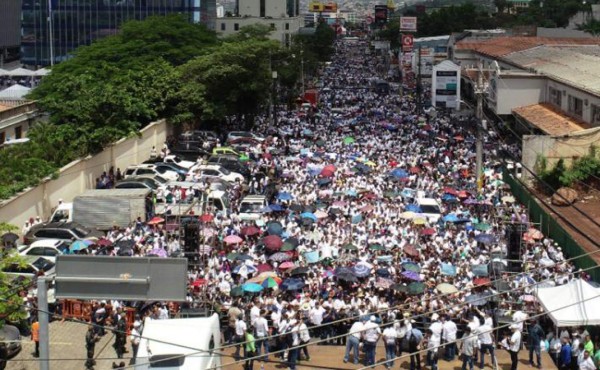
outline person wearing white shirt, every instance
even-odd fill
[[[521,333],[518,324],[514,323],[510,327],[512,331],[512,335],[510,336],[509,343],[509,350],[511,361],[511,370],[517,370],[518,362],[518,353],[520,349],[521,345]]]
[[[347,340],[346,349],[343,361],[346,364],[349,360],[350,349],[353,351],[353,358],[354,364],[358,364],[359,347],[359,343],[364,329],[364,323],[368,320],[368,316],[363,316],[360,320],[355,322],[350,329]]]
[[[491,362],[492,368],[495,368],[496,359],[495,358],[493,339],[492,335],[493,327],[485,324],[478,327],[478,337],[480,344],[480,368],[483,369],[484,367],[484,358],[486,351],[490,353],[491,358]]]
[[[432,370],[437,370],[438,366],[437,367],[438,359],[437,354],[438,348],[441,344],[442,337],[443,325],[439,320],[439,316],[437,313],[433,313],[431,318],[432,322],[430,325],[429,330],[431,333],[428,344],[428,350],[427,354],[428,360],[427,362],[431,365]]]
[[[247,329],[247,325],[243,319],[243,315],[239,314],[235,322],[235,334],[234,343],[236,343],[236,350],[234,354],[234,358],[238,361],[240,360],[240,355],[241,343],[244,341],[245,333]]]
[[[260,316],[260,310],[259,305],[260,305],[258,297],[255,297],[252,306],[250,310],[250,326],[254,326],[256,321]]]
[[[264,356],[262,357],[262,361],[268,361],[269,347],[268,339],[265,338],[269,336],[269,332],[268,321],[264,316],[266,311],[262,310],[259,314],[259,317],[255,321],[253,325],[255,330],[256,343],[255,344],[257,355],[261,355],[261,348],[264,347]]]
[[[587,350],[583,352],[583,358],[580,364],[579,365],[579,370],[595,370],[597,369],[592,358],[591,356],[590,358],[590,354]]]
[[[455,342],[457,338],[457,326],[448,316],[444,316],[443,324],[442,340],[445,345],[445,350],[444,359],[447,361],[453,361],[455,357],[456,353],[456,344]]]
[[[522,311],[520,310],[516,310],[518,311],[515,311],[512,318],[513,318],[513,322],[517,324],[520,332],[522,332],[525,319],[526,321],[528,316],[528,315]]]
[[[298,331],[302,347],[300,350],[301,352],[304,356],[304,360],[308,361],[310,360],[310,356],[308,350],[308,345],[311,339],[309,331],[304,319],[300,319],[299,322]],[[300,354],[299,352],[299,356],[300,358]]]
[[[375,364],[376,349],[376,345],[381,335],[381,330],[379,326],[376,322],[377,318],[373,315],[372,315],[369,320],[365,323],[363,336],[364,340],[364,345],[366,356],[366,361],[365,365],[368,366]]]
[[[315,302],[315,306],[314,308],[310,310],[309,314],[310,324],[315,327],[314,330],[313,336],[317,337],[321,337],[320,336],[321,331],[320,326],[322,323],[325,310],[320,304],[319,302]]]
[[[389,326],[385,328],[382,334],[385,346],[386,354],[386,360],[385,367],[389,369],[394,366],[394,359],[396,356],[396,348],[397,332],[394,326]]]

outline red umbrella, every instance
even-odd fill
[[[359,209],[361,212],[369,212],[374,210],[375,208],[375,207],[371,205],[367,205],[362,207]]]
[[[473,281],[474,285],[477,286],[482,286],[490,284],[490,280],[489,278],[485,278],[481,277],[479,278],[475,278]]]
[[[261,231],[258,227],[254,226],[246,226],[241,229],[241,234],[247,236],[253,236],[259,234]]]
[[[215,217],[211,214],[204,214],[200,217],[200,221],[206,223],[211,222],[214,218]]]
[[[257,266],[257,270],[259,274],[264,272],[273,271],[273,269],[271,265],[265,263]]]
[[[405,245],[403,249],[406,254],[413,257],[418,257],[419,253],[417,249],[412,245]]]
[[[335,165],[331,164],[328,165],[323,168],[323,170],[329,170],[335,172],[337,169]]]
[[[99,239],[95,244],[99,246],[104,247],[111,246],[113,244],[110,240],[102,238],[103,239]]]
[[[290,261],[285,261],[287,262],[283,262],[279,267],[281,269],[287,269],[295,267],[295,265],[294,263]]]
[[[430,236],[435,234],[436,232],[434,228],[426,228],[421,231],[421,235]]]
[[[163,218],[156,216],[151,219],[151,220],[147,222],[150,225],[155,225],[161,223],[165,221]]]
[[[417,174],[421,172],[421,169],[418,167],[414,166],[409,169],[409,172],[413,174]]]
[[[199,278],[200,279],[196,279],[192,284],[193,287],[199,287],[207,284],[207,281],[205,279]]]
[[[462,136],[458,135],[459,136],[455,136],[454,139],[457,141],[463,141],[464,139]]]
[[[320,173],[321,176],[323,177],[330,178],[334,176],[334,171],[333,171],[329,169],[324,168]]]
[[[458,191],[454,189],[449,187],[446,187],[442,189],[445,194],[449,194],[455,196],[456,196],[460,193]]]
[[[230,235],[226,237],[222,240],[228,245],[241,243],[243,240],[243,239],[236,235]]]
[[[371,192],[367,192],[361,195],[363,199],[372,200],[377,199],[377,195],[375,193]]]
[[[282,247],[283,243],[282,239],[278,236],[276,235],[270,235],[262,239],[262,242],[265,247],[269,250],[273,251],[277,251]]]
[[[461,198],[467,198],[469,197],[469,193],[467,191],[463,190],[462,190],[458,192],[458,197]]]

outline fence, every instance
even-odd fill
[[[40,216],[44,220],[48,219],[52,209],[61,198],[64,202],[71,202],[73,198],[86,190],[95,188],[95,179],[113,166],[115,173],[118,167],[123,173],[126,167],[147,160],[154,145],[160,150],[167,137],[168,131],[166,122],[162,120],[150,124],[139,132],[138,136],[123,139],[109,146],[98,154],[74,161],[60,169],[58,178],[53,180],[47,179],[37,186],[29,189],[8,200],[0,203],[0,221],[9,223],[20,227],[30,217]]]
[[[510,187],[515,198],[529,210],[529,216],[532,221],[539,222],[541,231],[560,245],[566,257],[571,258],[585,254],[586,252],[572,237],[557,220],[557,218],[562,218],[560,215],[552,216],[546,211],[522,183],[516,179],[505,170],[503,176],[504,180]],[[590,256],[584,256],[573,261],[575,266],[582,269],[591,268],[598,265]],[[591,276],[594,281],[600,281],[600,270],[596,268],[586,271]]]

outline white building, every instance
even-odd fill
[[[241,27],[257,24],[262,24],[271,28],[272,32],[270,36],[271,39],[280,41],[283,45],[289,45],[291,41],[292,35],[297,34],[299,29],[304,26],[304,19],[299,14],[299,0],[240,0],[237,4],[237,16],[218,18],[216,22],[216,30],[220,35],[225,36],[232,35],[239,31]]]
[[[27,132],[35,123],[39,117],[39,112],[35,102],[27,101],[16,101],[0,100],[0,145],[4,144],[7,141],[26,138]]]

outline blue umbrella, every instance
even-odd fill
[[[482,293],[472,294],[470,295],[465,297],[465,301],[470,304],[474,306],[480,306],[485,305],[488,301],[491,294],[489,292],[486,292]]]
[[[371,172],[372,171],[370,167],[369,166],[362,163],[359,163],[354,166],[359,170],[359,171],[367,174]]]
[[[406,211],[410,211],[416,213],[420,213],[422,212],[419,206],[415,204],[410,204],[405,207]]]
[[[258,270],[254,267],[244,263],[242,264],[237,266],[233,269],[233,273],[240,275],[246,276],[254,273]]]
[[[458,199],[456,197],[449,194],[444,194],[442,197],[442,201],[448,203],[453,203],[458,202]]]
[[[455,214],[451,213],[443,217],[443,221],[446,222],[455,222],[459,220],[458,216]]]
[[[277,195],[277,199],[280,200],[284,201],[293,200],[294,198],[290,193],[284,192],[282,192]]]
[[[397,178],[405,178],[409,176],[408,172],[402,169],[396,168],[390,172],[390,175]]]
[[[442,275],[451,276],[456,276],[457,273],[456,268],[456,267],[451,264],[442,263],[441,266],[441,271]]]
[[[288,291],[290,291],[299,290],[303,288],[305,284],[303,280],[298,278],[290,278],[285,280],[284,280],[280,286],[281,290]]]
[[[422,280],[418,272],[412,271],[407,270],[402,272],[402,276],[410,280],[416,281],[420,281]]]
[[[318,176],[321,172],[322,170],[318,168],[311,168],[313,169],[309,169],[308,171],[311,176]]]
[[[351,220],[352,224],[356,224],[360,223],[363,219],[362,215],[361,214],[357,214],[351,217],[353,218]]]
[[[243,284],[242,287],[243,291],[247,292],[256,293],[261,291],[265,288],[259,284],[255,283],[245,283],[247,284]]]
[[[346,190],[346,195],[353,197],[356,197],[358,195],[356,190],[351,189],[347,191]]]
[[[526,285],[531,285],[536,283],[535,280],[528,275],[521,275],[516,279],[514,280],[518,283]]]
[[[475,240],[480,243],[485,244],[492,244],[497,241],[497,239],[495,235],[489,234],[480,234],[475,236]]]
[[[400,193],[401,196],[405,198],[414,198],[416,191],[415,191],[411,189],[405,188]]]
[[[363,264],[358,264],[352,267],[352,272],[355,276],[360,277],[364,277],[369,276],[371,272],[370,271],[371,269],[367,266]]]
[[[73,242],[70,247],[69,250],[72,252],[74,252],[82,250],[88,248],[88,245],[82,241],[78,240],[74,242]]]
[[[484,277],[489,275],[488,266],[487,264],[482,264],[484,265],[472,265],[471,268],[472,273],[476,276],[480,277]]]
[[[310,251],[312,252],[308,252],[304,253],[304,257],[309,264],[316,263],[319,261],[319,255],[318,251]]]
[[[380,268],[376,270],[376,274],[379,276],[386,278],[390,276],[390,271],[384,268]]]
[[[267,227],[267,233],[270,235],[277,235],[281,236],[283,229],[282,224],[276,221],[272,221],[274,222],[270,222]]]
[[[313,213],[309,212],[305,212],[300,215],[302,219],[310,219],[315,222],[319,221],[318,220],[318,218]]]
[[[268,207],[273,211],[278,212],[283,211],[284,209],[281,205],[277,204],[270,204]]]
[[[320,186],[329,184],[333,181],[329,178],[322,178],[318,180],[317,183]]]

